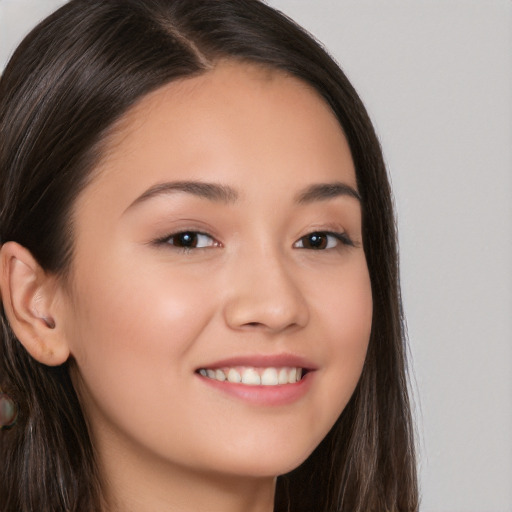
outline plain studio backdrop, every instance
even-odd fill
[[[391,176],[397,207],[401,252],[402,288],[410,338],[415,410],[418,434],[422,512],[512,512],[512,2],[508,0],[386,0],[269,0],[270,4],[292,17],[324,43],[352,81],[366,105],[380,137]],[[0,70],[23,35],[40,19],[61,4],[64,0],[0,0]]]

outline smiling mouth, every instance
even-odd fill
[[[308,370],[298,367],[268,367],[264,368],[250,367],[227,367],[218,369],[200,368],[197,373],[206,378],[221,382],[226,382],[251,386],[274,386],[290,384],[294,384],[302,380]]]

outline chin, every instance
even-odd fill
[[[232,458],[231,460],[225,460],[225,472],[238,476],[242,476],[250,478],[273,478],[291,472],[302,464],[311,454],[315,447],[307,451],[302,451],[298,450],[293,453],[289,450],[274,450],[271,452],[263,448],[256,451],[255,454],[244,453],[243,457]],[[218,464],[217,470],[221,469],[222,464]]]

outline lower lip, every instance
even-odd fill
[[[282,406],[291,404],[301,399],[307,392],[311,386],[314,372],[308,372],[301,380],[293,384],[289,384],[270,386],[253,386],[225,381],[221,382],[210,378],[199,375],[198,376],[204,383],[219,391],[236,398],[255,405],[268,406]]]

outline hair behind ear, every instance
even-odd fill
[[[58,366],[46,366],[38,362],[21,347],[2,312],[0,319],[0,385],[4,393],[8,394],[18,408],[18,416],[15,426],[0,433],[0,512],[50,510],[47,504],[53,504],[52,510],[75,512],[100,510],[100,486],[94,477],[97,473],[87,427],[69,373],[70,361]]]
[[[48,510],[48,503],[58,503],[59,507],[51,510],[98,510],[96,503],[99,488],[89,477],[96,474],[87,427],[69,374],[68,349],[64,334],[59,324],[60,309],[58,280],[43,270],[28,250],[13,242],[7,242],[0,248],[0,288],[2,299],[0,322],[0,388],[16,408],[18,416],[16,423],[0,433],[0,512],[39,510]]]

